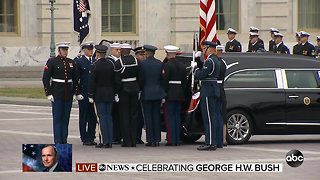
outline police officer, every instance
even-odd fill
[[[88,94],[88,90],[89,72],[91,65],[95,62],[95,58],[93,56],[93,43],[91,42],[87,42],[82,45],[82,47],[83,55],[75,60],[77,67],[80,80],[79,88],[80,94],[85,98],[83,99],[76,99],[78,100],[79,108],[79,125],[80,137],[83,144],[87,146],[96,145],[95,141],[94,143],[95,136],[96,120],[97,122],[96,115],[94,109],[93,103],[89,103]]]
[[[218,99],[220,98],[220,88],[218,83],[220,74],[220,62],[216,55],[216,43],[208,41],[204,41],[205,50],[204,54],[208,56],[202,68],[203,69],[195,69],[195,78],[201,81],[200,98],[202,117],[204,122],[205,132],[205,144],[197,148],[199,150],[205,150],[212,151],[216,150],[218,146],[222,148],[223,141],[222,143],[223,131],[223,122],[221,118],[219,118],[219,112],[221,108],[221,104]],[[196,65],[192,64],[193,68]]]
[[[306,56],[315,57],[315,48],[312,44],[308,42],[308,39],[310,35],[309,33],[302,31],[300,33],[301,38],[300,36],[300,38],[302,51],[302,55]]]
[[[66,144],[68,135],[68,128],[72,104],[75,94],[77,99],[81,99],[84,97],[79,94],[78,83],[79,78],[77,73],[76,66],[74,61],[67,57],[68,53],[69,43],[64,42],[62,43],[57,43],[58,51],[58,56],[54,58],[50,58],[47,62],[44,68],[43,78],[42,79],[46,96],[52,103],[53,124],[54,140],[54,144]]]
[[[300,32],[296,32],[296,40],[297,44],[295,46],[294,44],[293,50],[293,54],[300,55],[302,55],[302,50],[301,41],[300,42],[301,38],[300,34],[301,36]]]
[[[270,32],[271,40],[269,42],[269,52],[273,52],[273,51],[275,44],[275,39],[274,35],[275,33],[279,33],[279,30],[275,28],[270,28]]]
[[[259,34],[254,32],[250,32],[250,40],[249,44],[250,44],[249,48],[247,52],[252,52],[263,51],[264,49],[263,43],[262,45],[259,41]]]
[[[115,65],[113,61],[105,58],[107,49],[108,49],[106,45],[95,45],[96,53],[96,57],[97,61],[93,65],[90,70],[90,74],[88,94],[90,104],[95,102],[97,113],[99,120],[100,127],[102,138],[103,143],[95,145],[98,148],[112,148],[113,125],[112,116],[112,103],[114,99],[115,94],[120,83],[120,78],[118,74],[115,70]]]
[[[319,60],[320,56],[320,36],[317,36],[317,45],[315,46],[315,50],[316,58],[318,58]]]
[[[142,131],[144,124],[144,118],[142,108],[141,98],[139,101],[138,109],[139,113],[138,111],[137,130],[137,140],[136,144],[144,144],[143,140],[142,139]],[[144,48],[144,47],[141,46],[134,49],[132,50],[135,52],[135,56],[139,63],[143,62],[146,58],[146,52]]]
[[[258,34],[259,37],[259,29],[255,27],[251,26],[249,32],[249,34],[254,33]],[[264,47],[264,41],[258,37],[257,41],[262,47],[262,49],[266,49]],[[252,44],[251,41],[251,35],[249,41],[248,45],[248,49],[251,49]]]
[[[122,138],[120,126],[120,120],[119,101],[119,97],[117,93],[115,96],[115,100],[113,103],[112,111],[113,123],[113,144],[121,144],[122,142],[121,140]],[[110,43],[111,53],[107,58],[111,60],[116,64],[116,62],[120,60],[121,54],[121,45],[118,43],[112,43],[111,45]]]
[[[139,100],[139,93],[143,85],[143,78],[142,73],[141,66],[135,57],[130,55],[131,45],[127,44],[122,44],[121,51],[121,58],[116,62],[117,70],[120,70],[121,76],[122,87],[120,91],[119,98],[120,122],[121,132],[123,136],[123,140],[122,147],[136,147],[137,125],[138,112]]]
[[[154,57],[157,47],[150,45],[144,45],[143,47],[146,52],[146,60],[142,61],[141,63],[143,71],[144,80],[144,84],[141,96],[143,107],[143,111],[145,119],[146,129],[146,139],[147,143],[146,146],[159,146],[159,142],[161,141],[160,115],[160,110],[161,100],[165,97],[165,93],[161,83],[162,68],[162,64],[160,60],[159,60]]]
[[[283,38],[283,34],[275,32],[274,35],[275,41],[275,45],[273,49],[273,52],[276,53],[280,54],[281,53],[290,54],[290,51],[288,47],[284,44],[282,40]]]
[[[167,95],[166,98],[165,109],[165,113],[167,129],[167,146],[180,146],[181,122],[181,116],[182,104],[185,100],[185,95],[184,95],[186,84],[187,79],[186,78],[186,71],[185,67],[181,63],[176,60],[176,54],[179,49],[177,46],[168,45],[164,47],[167,54],[167,58],[168,62],[164,64],[162,73],[163,83]]]
[[[237,33],[237,31],[231,28],[229,28],[227,33],[229,41],[226,44],[225,51],[228,52],[240,52],[242,51],[242,47],[240,42],[235,39],[235,37]]]

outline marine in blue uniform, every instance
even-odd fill
[[[222,118],[219,118],[219,112],[221,109],[221,102],[219,101],[220,95],[220,88],[218,83],[220,74],[220,62],[215,54],[216,54],[216,44],[209,41],[204,41],[205,49],[205,53],[208,57],[203,65],[202,69],[195,69],[195,78],[201,81],[200,98],[202,117],[204,122],[205,132],[205,145],[198,147],[198,150],[215,150],[218,146],[222,147],[223,143],[222,141],[223,133],[223,123]]]
[[[167,53],[167,63],[164,64],[162,75],[163,79],[163,84],[167,95],[166,97],[165,110],[164,108],[166,118],[167,132],[167,144],[165,145],[172,146],[177,146],[181,144],[180,139],[181,141],[181,118],[182,104],[185,100],[185,94],[184,96],[187,81],[186,74],[186,70],[184,66],[179,62],[175,59],[176,53],[179,49],[178,47],[170,45],[164,47]]]
[[[88,90],[89,102],[91,103],[95,102],[102,136],[102,143],[95,146],[98,148],[112,148],[113,132],[112,109],[112,105],[114,98],[116,92],[120,83],[120,79],[118,74],[115,70],[115,65],[113,61],[109,59],[105,58],[106,54],[107,46],[103,45],[95,45],[96,53],[96,57],[97,61],[93,64],[90,70],[89,88]]]
[[[159,146],[159,142],[161,141],[160,115],[161,100],[165,97],[165,93],[161,83],[162,67],[162,62],[154,57],[155,53],[157,49],[155,46],[149,45],[144,45],[143,47],[146,52],[146,60],[141,62],[143,72],[144,80],[144,85],[142,91],[141,98],[143,106],[143,111],[145,120],[146,128],[146,139],[147,143],[146,146]]]
[[[79,88],[80,94],[85,98],[81,99],[76,99],[78,100],[79,108],[79,128],[81,141],[83,142],[83,145],[91,146],[92,145],[97,145],[94,141],[95,137],[96,121],[97,121],[95,112],[93,104],[89,102],[88,95],[88,90],[89,72],[91,65],[95,62],[95,58],[93,56],[93,45],[90,41],[89,43],[84,43],[82,46],[83,55],[75,60],[77,67],[80,81],[79,86]]]
[[[50,58],[47,62],[45,66],[42,80],[43,82],[45,93],[47,97],[52,103],[53,124],[54,140],[55,144],[66,144],[68,135],[68,128],[72,103],[75,95],[77,95],[77,98],[81,99],[81,95],[79,95],[78,82],[79,79],[77,71],[75,62],[71,59],[67,57],[68,53],[69,43],[57,43],[58,51],[58,56],[54,58]]]

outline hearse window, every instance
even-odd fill
[[[225,88],[276,88],[277,86],[275,71],[273,70],[246,70],[248,71],[243,71],[236,73],[232,75],[226,80],[225,84]]]
[[[301,71],[295,70],[286,70],[287,81],[288,83],[288,88],[317,88],[318,86],[316,77],[314,71],[300,70]]]

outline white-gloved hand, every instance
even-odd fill
[[[89,102],[91,103],[95,103],[94,102],[93,98],[89,98]]]
[[[119,102],[119,98],[118,94],[115,94],[114,100],[116,101],[114,102]]]
[[[139,92],[138,95],[138,100],[140,100],[141,96],[141,92]]]
[[[48,97],[47,95],[47,99],[51,101],[52,102],[54,102],[54,98],[53,95],[49,95]]]
[[[197,51],[195,54],[195,58],[200,57],[201,57],[202,53],[201,51]]]
[[[191,61],[191,67],[194,69],[197,65],[197,63],[193,61]]]
[[[84,97],[80,94],[76,96],[76,100],[80,101],[84,99]]]
[[[161,102],[163,105],[166,101],[164,97],[161,101]]]

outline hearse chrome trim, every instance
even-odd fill
[[[320,126],[320,123],[292,123],[280,122],[278,123],[265,123],[268,125],[282,125],[293,126],[297,126],[301,125],[306,126]]]
[[[281,69],[276,69],[275,71],[276,73],[277,87],[283,89],[284,87],[284,82],[282,76],[283,78],[282,74]]]

